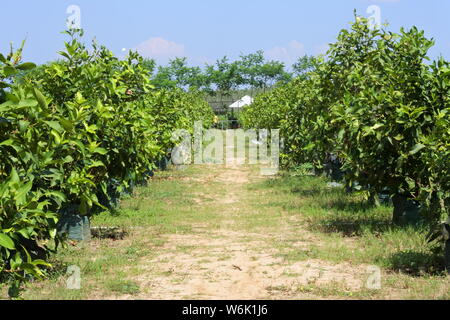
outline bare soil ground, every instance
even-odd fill
[[[257,179],[264,179],[255,171],[243,166],[221,167],[207,167],[201,179],[202,182],[214,181],[220,184],[221,194],[208,194],[214,198],[215,205],[210,208],[220,212],[213,212],[222,216],[221,225],[218,230],[211,230],[208,223],[192,225],[192,233],[165,235],[165,245],[159,249],[160,253],[152,259],[142,258],[139,264],[140,273],[131,279],[139,284],[140,288],[147,288],[138,295],[116,295],[107,298],[124,299],[229,299],[233,300],[248,299],[317,299],[321,296],[298,291],[298,287],[313,285],[333,285],[348,291],[360,290],[364,287],[366,278],[366,265],[334,264],[316,259],[292,262],[276,255],[279,251],[271,246],[271,242],[291,237],[290,228],[296,228],[295,233],[303,236],[294,244],[300,248],[307,249],[312,242],[321,241],[305,230],[301,230],[287,223],[277,230],[268,233],[263,229],[259,232],[249,232],[245,229],[235,228],[235,215],[245,214],[249,197],[259,196],[248,191],[246,187]],[[196,205],[209,205],[200,199],[196,199]]]
[[[63,263],[60,273],[48,280],[28,284],[24,294],[24,299],[222,299],[226,300],[259,299],[449,299],[450,286],[449,277],[438,275],[414,276],[381,267],[382,286],[379,290],[368,286],[374,274],[371,264],[387,249],[380,242],[390,244],[392,252],[408,250],[408,237],[395,243],[397,236],[386,238],[345,237],[337,233],[325,233],[311,229],[305,210],[317,210],[305,207],[307,199],[302,193],[289,192],[278,185],[279,177],[262,176],[258,166],[245,166],[204,165],[160,173],[152,179],[147,187],[138,188],[133,197],[124,201],[118,215],[107,213],[94,218],[93,225],[120,226],[129,230],[129,237],[118,241],[99,239],[60,251],[55,260]],[[70,264],[81,268],[82,290],[69,290],[66,285],[67,277],[65,270]],[[6,288],[0,288],[0,296],[6,296]],[[318,206],[319,214],[329,214]]]

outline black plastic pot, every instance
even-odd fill
[[[330,178],[331,180],[336,182],[340,182],[343,180],[345,173],[342,169],[342,164],[336,155],[332,154],[329,154],[325,160],[324,165],[324,169],[326,176]]]
[[[403,195],[398,194],[392,197],[392,202],[394,207],[393,214],[393,222],[398,225],[411,224],[417,224],[420,220],[420,213],[422,206],[416,201],[412,200],[407,197]]]
[[[444,254],[445,261],[445,265],[446,271],[450,274],[450,234],[450,224],[444,224],[444,226],[446,233],[447,239],[445,243],[445,256]]]
[[[60,235],[66,235],[68,240],[83,241],[91,241],[90,221],[89,216],[83,216],[78,214],[78,205],[70,205],[59,211],[60,215],[59,221],[57,226],[57,230]]]
[[[447,273],[450,274],[450,240],[448,241],[446,241],[445,248],[445,265]]]
[[[162,157],[162,158],[158,160],[156,164],[158,168],[159,169],[163,171],[167,170],[168,163],[170,162],[170,159],[166,157]]]

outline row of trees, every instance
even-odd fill
[[[266,59],[262,50],[255,53],[246,55],[241,55],[238,60],[230,61],[226,56],[216,61],[216,63],[211,65],[207,64],[204,69],[197,66],[193,67],[188,65],[187,58],[176,58],[172,60],[165,66],[157,66],[155,60],[149,59],[144,60],[144,64],[149,71],[153,84],[159,88],[170,88],[179,87],[187,90],[195,88],[210,94],[226,94],[234,90],[247,89],[265,90],[272,87],[278,83],[286,83],[299,76],[303,76],[315,66],[315,57],[306,56],[300,57],[296,63],[292,66],[292,72],[287,71],[284,63]]]
[[[337,157],[349,189],[358,185],[367,190],[375,203],[379,193],[388,192],[392,197],[394,208],[393,222],[401,224],[406,202],[415,200],[423,205],[422,218],[434,225],[448,218],[450,207],[450,63],[441,59],[430,63],[427,53],[434,43],[425,37],[423,32],[414,27],[409,30],[401,29],[399,34],[391,32],[384,28],[372,30],[365,18],[357,17],[350,30],[342,30],[324,59],[317,62],[315,69],[304,77],[257,97],[255,103],[243,112],[242,121],[246,127],[280,128],[284,141],[283,163],[288,167],[311,162],[319,173],[328,159]]]
[[[191,92],[187,93],[180,89],[155,90],[148,77],[148,70],[144,68],[143,58],[132,51],[125,60],[119,60],[106,48],[93,43],[92,48],[87,48],[81,41],[82,32],[74,30],[67,32],[72,39],[65,44],[66,50],[60,53],[63,59],[57,62],[37,67],[32,63],[21,63],[21,49],[6,56],[0,55],[0,280],[11,280],[10,295],[16,296],[22,282],[33,277],[43,277],[49,265],[47,261],[49,252],[57,248],[64,235],[57,232],[57,225],[65,215],[88,216],[114,207],[119,196],[125,192],[130,192],[133,186],[147,179],[160,160],[166,156],[177,142],[172,140],[172,133],[178,129],[193,130],[194,121],[200,120],[207,126],[211,126],[214,116],[213,111],[199,93]]]

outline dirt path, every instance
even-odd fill
[[[97,239],[61,250],[54,258],[57,268],[52,279],[29,283],[24,294],[24,299],[131,299],[223,299],[227,300],[260,299],[449,299],[450,282],[448,277],[437,274],[412,275],[388,267],[393,256],[407,267],[428,255],[418,252],[424,245],[420,237],[408,231],[380,233],[376,236],[345,236],[337,232],[328,232],[314,228],[314,219],[326,220],[339,214],[349,216],[349,212],[330,210],[329,205],[340,199],[339,193],[329,194],[326,188],[316,193],[318,179],[263,176],[258,166],[240,166],[204,165],[160,172],[145,186],[137,188],[133,196],[123,201],[117,215],[106,212],[91,219],[94,226],[120,226],[130,232],[123,240]],[[81,287],[78,291],[68,288],[66,269],[69,265],[80,269]],[[367,287],[376,283],[374,276],[378,267],[381,288]],[[0,287],[0,296],[6,297],[6,287]]]
[[[260,179],[271,179],[259,176],[258,171],[246,166],[225,167],[221,166],[205,167],[199,177],[194,177],[198,181],[206,183],[215,183],[217,187],[209,189],[209,193],[201,196],[214,200],[205,202],[201,199],[194,199],[197,206],[210,206],[211,214],[220,218],[191,225],[190,233],[164,235],[166,242],[153,259],[142,258],[139,264],[139,271],[133,279],[143,290],[137,295],[122,295],[109,298],[130,299],[283,299],[322,298],[316,294],[298,288],[308,288],[312,285],[329,285],[340,290],[360,290],[364,286],[366,267],[347,264],[334,265],[324,261],[313,259],[291,262],[281,255],[283,243],[287,242],[302,252],[318,240],[312,235],[291,221],[283,222],[283,212],[272,212],[279,217],[273,226],[258,228],[250,231],[241,224],[252,223],[245,215],[259,209],[254,205],[263,200],[264,193],[250,191],[248,186]]]

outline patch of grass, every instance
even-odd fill
[[[193,234],[192,224],[213,222],[219,228],[221,224],[217,214],[211,214],[211,208],[196,204],[193,200],[194,192],[200,192],[207,197],[215,198],[218,191],[222,187],[220,183],[212,181],[206,186],[201,180],[193,181],[189,178],[196,174],[205,172],[205,168],[193,166],[183,170],[172,170],[157,173],[153,179],[149,180],[148,185],[136,188],[133,196],[123,200],[121,204],[121,208],[112,212],[104,212],[93,217],[91,221],[93,226],[125,228],[130,234],[122,241],[115,241],[108,239],[95,239],[89,243],[82,243],[75,247],[70,246],[63,248],[52,258],[56,266],[51,272],[51,276],[48,280],[31,283],[23,297],[27,299],[85,299],[89,297],[100,297],[107,296],[109,291],[131,294],[136,292],[136,286],[129,282],[116,281],[117,277],[125,271],[122,278],[143,271],[132,266],[139,263],[141,258],[151,259],[160,252],[167,241],[165,235],[170,234]],[[67,267],[72,265],[79,267],[81,272],[82,282],[82,290],[67,290],[65,280]],[[179,246],[179,251],[188,253],[196,247],[190,246]]]
[[[349,193],[343,188],[329,188],[326,179],[321,177],[293,175],[285,172],[275,179],[265,180],[252,184],[249,189],[255,192],[264,192],[264,202],[255,205],[262,210],[269,208],[273,211],[283,212],[282,217],[298,217],[300,221],[304,221],[309,231],[320,237],[321,246],[312,245],[305,251],[300,250],[288,242],[279,255],[289,260],[304,260],[308,258],[314,258],[327,260],[335,262],[349,262],[379,265],[389,270],[414,274],[440,274],[443,268],[442,257],[436,253],[435,245],[427,242],[426,237],[429,230],[427,225],[406,226],[402,227],[395,226],[391,223],[392,207],[383,205],[378,207],[369,205],[363,193]]]
[[[270,286],[266,288],[267,291],[271,293],[276,292],[288,293],[292,290],[287,286],[283,285],[280,285],[276,286]]]
[[[288,262],[304,261],[309,259],[313,259],[317,258],[318,254],[317,253],[317,249],[313,247],[309,248],[311,249],[306,250],[296,249],[292,249],[286,252],[277,254],[275,256],[281,257]]]
[[[418,250],[406,250],[391,254],[388,261],[392,269],[403,272],[418,276],[429,274],[435,274],[440,275],[444,274],[444,263],[443,258],[429,252],[421,252]]]
[[[183,253],[188,253],[198,248],[196,247],[198,246],[186,245],[180,245],[178,246],[177,246],[176,250],[178,251],[176,252]]]
[[[297,292],[309,294],[326,298],[333,298],[356,299],[370,299],[374,298],[379,294],[378,290],[363,289],[357,290],[351,290],[345,287],[343,284],[334,282],[326,285],[301,285],[297,287]]]
[[[251,261],[259,261],[254,254],[265,254],[281,258],[267,265],[274,268],[283,268],[290,263],[312,259],[326,261],[332,264],[345,263],[349,265],[375,265],[382,268],[382,289],[378,291],[347,289],[343,284],[331,283],[321,285],[268,287],[269,293],[280,296],[305,294],[319,298],[368,299],[378,298],[449,299],[449,279],[440,273],[440,256],[435,254],[435,247],[425,241],[426,226],[395,227],[390,222],[392,208],[386,206],[374,207],[367,205],[363,194],[348,193],[342,188],[329,188],[324,178],[309,176],[294,176],[283,172],[279,177],[259,178],[259,168],[255,166],[246,166],[241,169],[251,176],[252,183],[240,185],[237,191],[231,181],[216,180],[227,170],[221,166],[193,166],[183,170],[173,170],[157,173],[147,186],[137,188],[133,196],[123,201],[121,207],[113,214],[105,212],[93,218],[92,225],[126,228],[130,235],[119,242],[108,239],[96,239],[89,243],[61,250],[54,258],[58,265],[49,280],[28,284],[24,298],[29,299],[84,299],[109,297],[111,293],[133,295],[146,293],[136,280],[142,274],[167,277],[174,287],[190,278],[188,273],[180,274],[170,269],[177,252],[191,255],[203,264],[205,281],[212,280],[211,268],[206,265],[210,259],[221,261],[232,259],[230,251],[225,248],[218,252],[207,246],[199,248],[191,242],[165,246],[171,234],[189,234],[211,239],[225,239],[223,234],[229,230],[237,235],[233,240],[238,241],[247,251]],[[66,270],[71,264],[81,268],[82,290],[67,290],[66,285]],[[294,280],[300,274],[285,272],[284,276]],[[223,200],[232,193],[235,201],[229,203]],[[164,267],[156,263],[147,263],[156,258]]]
[[[138,284],[136,282],[128,280],[114,280],[107,283],[107,287],[110,291],[122,294],[128,294],[132,295],[137,294],[140,292],[140,288]]]

